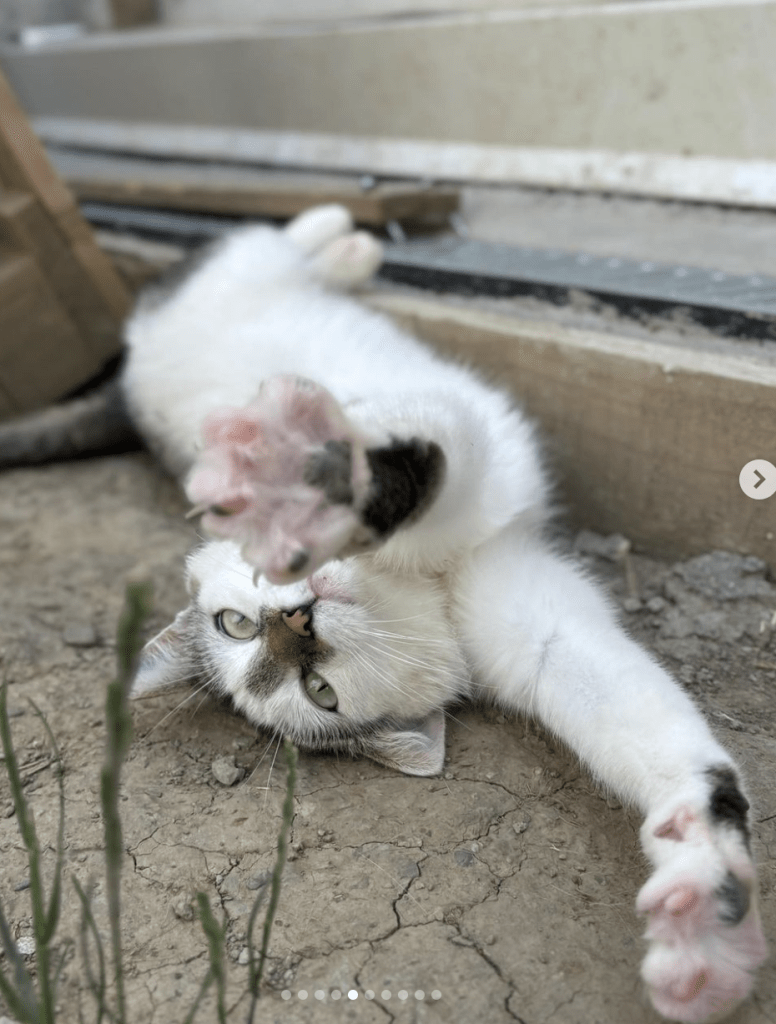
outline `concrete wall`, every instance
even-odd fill
[[[776,159],[776,2],[772,0],[708,0],[655,0],[647,2],[515,11],[305,27],[169,29],[105,35],[36,52],[1,49],[0,60],[29,114],[193,124],[528,147],[553,147]]]

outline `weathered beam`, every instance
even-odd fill
[[[348,207],[356,223],[377,227],[393,220],[416,220],[443,222],[458,208],[458,191],[452,188],[424,187],[402,182],[379,182],[365,189],[357,176],[278,172],[221,164],[215,165],[181,161],[164,161],[51,149],[49,154],[54,166],[79,200],[108,202],[167,209],[188,210],[240,216],[262,216],[280,219],[289,218],[318,203],[339,203]]]
[[[561,480],[560,497],[578,523],[604,533],[620,531],[651,550],[673,556],[717,548],[757,554],[776,566],[776,497],[758,502],[744,495],[737,480],[744,465],[757,457],[774,461],[773,423],[776,416],[776,363],[754,358],[746,346],[731,344],[725,354],[531,322],[440,302],[396,295],[374,295],[370,301],[446,353],[466,360],[512,390],[528,413],[538,421],[549,439],[546,451]]]
[[[94,300],[104,307],[104,315],[114,322],[114,340],[119,323],[129,309],[129,297],[108,257],[100,251],[93,239],[91,229],[79,212],[75,199],[51,165],[44,148],[30,127],[25,115],[4,76],[0,72],[0,184],[4,189],[28,193],[40,204],[46,216],[50,218],[52,230],[61,236],[61,244],[67,245],[83,272],[82,286],[94,294]]]
[[[76,387],[96,371],[94,360],[70,318],[31,256],[22,254],[8,256],[0,260],[0,419],[45,405]]]

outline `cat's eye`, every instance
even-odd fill
[[[215,619],[217,627],[220,631],[233,639],[240,640],[254,639],[258,631],[258,626],[253,620],[232,609],[225,609],[218,613]]]
[[[303,681],[305,690],[310,699],[317,705],[326,710],[336,711],[338,703],[336,693],[330,684],[320,675],[316,671],[311,671],[305,676]]]

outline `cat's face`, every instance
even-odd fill
[[[212,541],[195,551],[188,560],[187,577],[191,603],[169,628],[145,646],[132,694],[139,696],[195,678],[217,694],[228,697],[251,722],[288,737],[307,749],[337,749],[364,755],[411,774],[434,774],[441,769],[444,751],[443,706],[467,690],[467,676],[447,612],[444,589],[439,580],[385,571],[373,556],[329,563],[308,579],[288,586],[274,586],[262,578],[253,583],[254,569],[240,557],[238,546],[230,541]]]

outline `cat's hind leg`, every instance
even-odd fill
[[[334,204],[313,207],[295,218],[284,229],[286,236],[310,259],[314,274],[321,282],[330,287],[347,289],[357,286],[370,278],[382,263],[383,249],[379,240],[367,232],[353,230],[353,222],[349,211],[343,206]]]
[[[337,239],[353,231],[353,219],[346,207],[338,204],[327,204],[312,207],[296,217],[285,226],[283,232],[305,255],[312,256]]]
[[[646,917],[648,949],[641,972],[655,1008],[670,1019],[693,1024],[722,1018],[751,992],[755,971],[767,954],[758,911],[756,870],[750,853],[748,807],[735,766],[687,695],[650,656],[626,636],[602,595],[571,563],[555,555],[535,537],[513,526],[475,551],[460,581],[459,629],[476,674],[503,705],[534,715],[574,750],[605,786],[645,812],[641,844],[654,869],[637,900],[637,911]]]
[[[367,232],[360,231],[347,234],[329,243],[315,256],[313,265],[317,275],[322,282],[331,287],[347,289],[363,283],[369,279],[379,267],[383,258],[383,247],[379,240]]]

